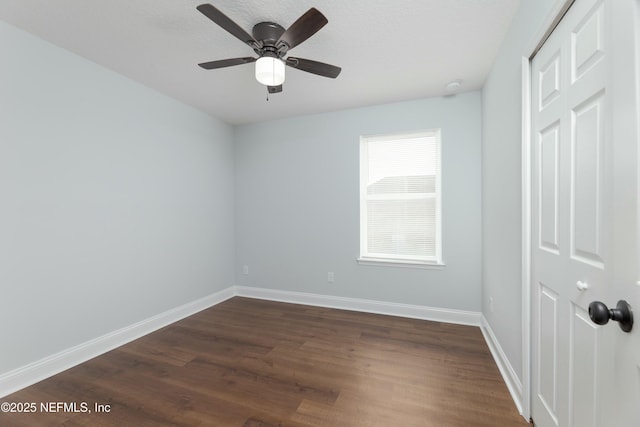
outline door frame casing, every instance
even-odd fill
[[[522,196],[521,201],[522,223],[521,235],[522,245],[521,249],[522,257],[521,261],[522,301],[522,379],[521,414],[528,422],[531,418],[531,398],[532,394],[531,367],[531,350],[532,346],[531,319],[531,273],[532,257],[531,248],[532,240],[531,231],[532,227],[531,216],[531,210],[532,184],[531,180],[532,164],[531,147],[532,142],[531,127],[531,86],[532,78],[531,71],[532,59],[554,29],[575,0],[556,0],[551,10],[530,42],[521,59],[521,172]]]

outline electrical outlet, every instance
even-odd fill
[[[248,275],[249,273],[249,269],[248,265],[244,265],[242,270],[244,275]]]
[[[494,311],[494,302],[492,297],[490,297],[489,300],[489,310],[492,314]]]
[[[328,279],[328,283],[334,283],[335,281],[335,277],[334,272],[328,272],[327,279]]]

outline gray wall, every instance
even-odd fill
[[[482,253],[483,313],[490,325],[518,376],[522,379],[522,318],[521,219],[521,113],[521,58],[526,55],[545,19],[557,1],[553,0],[522,0],[513,22],[483,89],[483,95],[482,212],[482,228],[483,234]],[[494,299],[494,311],[489,310],[489,297]]]
[[[233,285],[233,131],[230,126],[10,26],[0,21],[0,227],[0,324],[3,330],[0,352],[0,374]]]
[[[478,311],[481,307],[481,93],[473,92],[450,98],[438,98],[356,109],[241,126],[236,129],[236,284],[256,287],[411,304],[434,307]],[[407,268],[368,266],[355,263],[359,253],[359,136],[366,135],[421,130],[442,127],[443,197],[443,252],[446,268],[442,271]],[[335,284],[326,283],[329,270],[335,272]],[[242,265],[249,265],[249,275],[242,274]]]

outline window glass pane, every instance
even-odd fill
[[[367,194],[372,195],[392,194],[403,193],[435,193],[436,189],[436,179],[435,175],[417,175],[413,176],[388,176],[371,183],[367,187]]]
[[[381,141],[372,141],[368,143],[368,185],[387,177],[398,176],[410,176],[433,175],[437,174],[436,137],[418,137],[414,138],[397,139]]]
[[[368,223],[368,246],[366,250],[370,253],[383,254],[392,256],[414,256],[418,258],[434,257],[436,253],[435,218],[435,199],[431,198],[426,199],[402,200],[367,200]]]

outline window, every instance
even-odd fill
[[[442,265],[441,226],[440,130],[416,133],[361,137],[360,148],[360,203],[361,225],[360,241],[361,247],[359,262],[380,262],[431,265]]]

